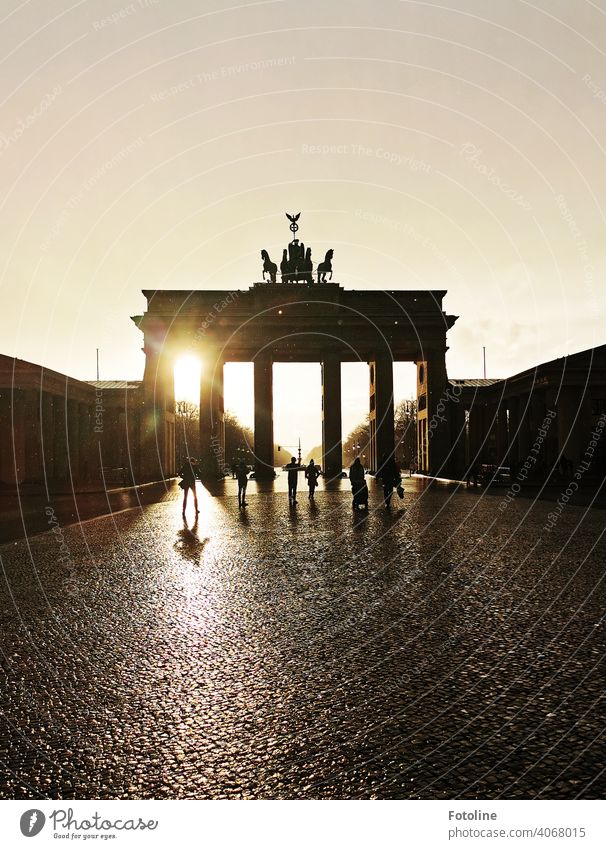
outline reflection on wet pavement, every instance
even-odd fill
[[[183,524],[176,486],[164,501],[0,547],[4,579],[0,599],[2,618],[2,795],[6,798],[191,798],[598,797],[604,793],[601,700],[603,696],[604,513],[570,506],[550,534],[542,529],[551,505],[521,499],[500,513],[497,499],[406,481],[407,494],[389,513],[380,506],[380,491],[371,485],[370,514],[353,512],[347,483],[316,492],[315,505],[301,492],[297,509],[289,509],[280,479],[273,485],[249,485],[248,508],[239,511],[234,484],[222,483],[218,498],[202,492],[200,520]]]

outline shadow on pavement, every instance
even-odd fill
[[[52,494],[47,498],[45,494],[30,494],[19,496],[15,493],[0,493],[0,543],[8,542],[51,530],[55,522],[63,526],[157,502],[175,499],[177,489],[175,481],[160,482],[104,492],[84,492]]]

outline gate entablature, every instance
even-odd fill
[[[292,335],[296,340],[303,361],[318,360],[318,350],[331,339],[333,346],[339,343],[344,360],[357,360],[379,347],[394,360],[416,360],[435,348],[446,350],[446,331],[454,325],[456,317],[445,314],[441,308],[445,290],[373,291],[346,290],[336,286],[330,296],[316,290],[268,286],[262,289],[226,291],[143,290],[149,306],[146,314],[132,318],[146,336],[146,347],[157,347],[162,336],[165,344],[176,347],[217,347],[226,359],[241,359],[244,353],[251,360],[251,353],[275,344],[280,349],[281,341]],[[282,293],[282,288],[289,288],[288,296]]]

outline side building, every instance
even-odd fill
[[[456,476],[463,477],[473,465],[508,466],[515,475],[525,466],[525,479],[543,481],[555,473],[569,474],[589,460],[583,475],[590,479],[606,475],[606,344],[539,365],[506,379],[449,379],[448,416],[451,450],[451,468]]]
[[[144,416],[141,381],[81,381],[39,365],[0,354],[0,486],[5,488],[46,486],[53,490],[69,488],[96,490],[142,482],[141,431]],[[168,474],[174,474],[174,437],[168,445],[156,446]]]

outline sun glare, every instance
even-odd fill
[[[175,398],[176,402],[185,401],[199,405],[200,395],[201,361],[193,355],[184,355],[176,361],[174,372],[175,388]]]

